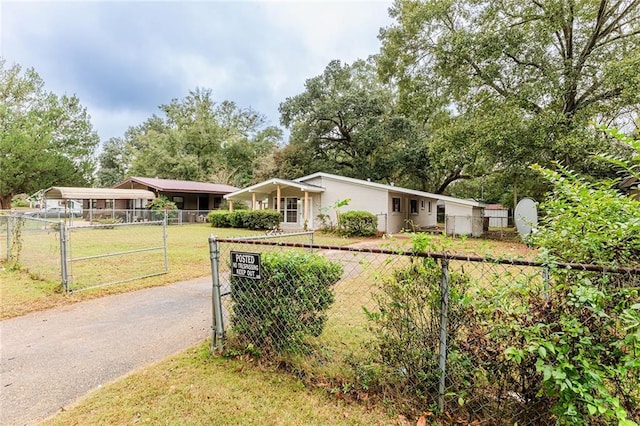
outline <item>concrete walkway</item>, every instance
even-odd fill
[[[34,424],[58,411],[91,391],[132,371],[185,349],[210,336],[212,323],[211,302],[211,277],[204,278],[96,299],[11,319],[0,321],[0,425],[17,425]]]

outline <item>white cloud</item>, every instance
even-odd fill
[[[89,111],[102,139],[123,135],[129,126],[137,125],[158,111],[157,107],[198,87],[212,89],[216,101],[230,100],[245,108],[250,107],[266,115],[272,125],[279,124],[278,105],[288,97],[301,93],[306,80],[322,73],[327,64],[334,59],[349,63],[378,52],[380,44],[377,38],[379,28],[391,24],[387,12],[393,1],[299,1],[290,1],[112,2],[0,2],[1,50],[6,60],[35,68],[43,78],[48,89],[58,93],[77,94]]]

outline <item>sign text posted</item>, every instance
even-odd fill
[[[237,252],[231,251],[231,274],[232,276],[256,279],[260,279],[260,253],[255,253]]]

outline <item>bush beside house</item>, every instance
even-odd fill
[[[362,236],[360,237],[376,235],[377,231],[377,217],[372,213],[364,211],[354,211],[356,210],[343,213],[340,215],[339,224],[340,233],[346,236]]]
[[[209,213],[208,217],[212,227],[227,228],[242,228],[260,230],[270,229],[278,225],[280,221],[280,213],[274,210],[243,210],[234,212],[224,211],[213,211]]]

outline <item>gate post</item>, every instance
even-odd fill
[[[165,273],[169,272],[168,256],[167,243],[167,218],[166,213],[165,211],[165,216],[163,222],[163,226],[162,230],[163,234],[163,249],[164,261]]]
[[[444,398],[446,386],[446,371],[447,349],[448,308],[448,295],[449,291],[448,287],[449,281],[449,272],[448,268],[449,264],[449,259],[441,258],[442,272],[442,277],[440,289],[441,307],[440,322],[439,354],[438,359],[440,374],[438,393],[438,409],[441,413],[444,412]]]
[[[70,293],[69,292],[68,268],[67,270],[68,262],[67,256],[68,254],[68,246],[67,229],[66,225],[64,221],[60,221],[59,223],[60,248],[61,270],[61,276],[62,284],[66,293]]]
[[[211,352],[214,353],[220,353],[223,348],[224,333],[222,309],[221,296],[221,288],[219,276],[219,261],[220,255],[218,243],[215,236],[211,235],[209,238],[209,246],[211,263],[212,281],[212,312],[213,320],[212,329]]]

